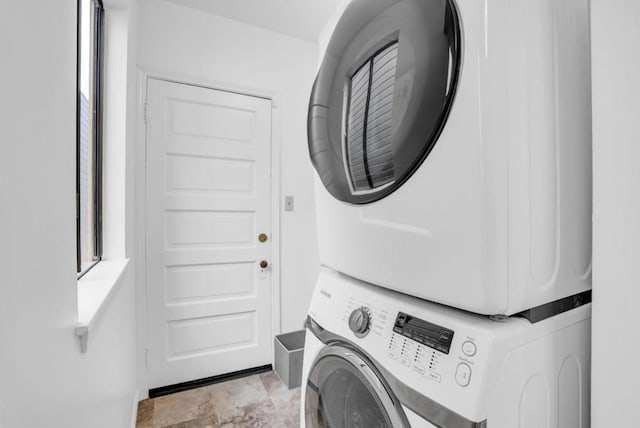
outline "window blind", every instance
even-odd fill
[[[347,163],[354,191],[369,190],[386,184],[394,180],[394,171],[392,145],[393,123],[393,99],[398,47],[396,42],[375,54],[352,76],[350,84],[348,122],[346,140]]]

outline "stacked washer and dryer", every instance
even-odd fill
[[[303,371],[302,420],[307,427],[401,427],[580,428],[589,427],[591,279],[591,129],[589,1],[581,0],[352,0],[336,25],[317,76],[309,106],[308,127],[310,157],[315,168],[318,233],[322,268],[309,310]]]

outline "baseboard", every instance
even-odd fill
[[[136,389],[133,395],[133,400],[131,412],[131,420],[130,427],[132,428],[136,428],[137,418],[137,413],[139,398],[139,391]]]
[[[201,379],[155,388],[149,390],[149,398],[154,398],[162,396],[205,386],[221,382],[248,376],[272,370],[272,364],[257,367],[224,374]]]

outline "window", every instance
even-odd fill
[[[102,247],[101,173],[102,113],[103,18],[104,12],[101,0],[78,0],[78,14],[77,43],[78,58],[77,67],[77,182],[76,190],[77,208],[77,270],[80,277],[100,260]]]

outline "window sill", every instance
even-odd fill
[[[78,280],[77,284],[78,304],[78,319],[75,329],[75,335],[79,338],[81,353],[86,352],[90,332],[101,315],[118,286],[122,282],[121,279],[129,263],[129,259],[121,259],[119,260],[104,260],[100,262]]]

